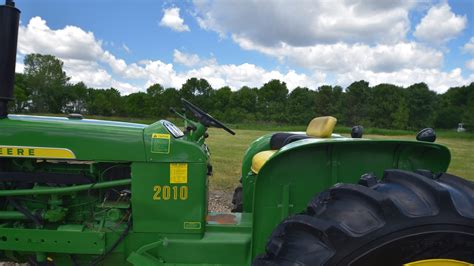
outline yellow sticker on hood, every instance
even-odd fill
[[[0,145],[0,157],[20,157],[33,158],[56,159],[76,159],[75,154],[71,150],[62,148],[52,148],[38,147],[16,146],[6,146]]]
[[[188,164],[186,163],[170,163],[170,184],[186,184],[188,181]]]
[[[152,135],[152,139],[151,152],[154,153],[163,153],[168,154],[170,151],[170,138],[171,140],[170,134],[166,134],[154,133]]]

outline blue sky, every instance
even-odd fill
[[[372,85],[385,82],[405,86],[418,82],[425,82],[434,90],[441,92],[452,86],[464,85],[474,81],[474,0],[449,1],[377,0],[359,1],[355,0],[289,1],[177,1],[69,0],[46,0],[42,1],[16,0],[17,7],[22,10],[18,55],[18,71],[22,70],[22,58],[29,53],[53,54],[64,61],[65,69],[73,82],[82,81],[92,87],[102,88],[115,87],[125,94],[144,90],[155,82],[167,87],[179,87],[190,77],[206,78],[214,88],[229,86],[236,90],[245,85],[257,87],[274,78],[284,80],[291,91],[296,85],[314,89],[323,84],[347,86],[352,82],[362,79],[369,81]]]

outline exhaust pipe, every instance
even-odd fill
[[[0,6],[0,119],[8,117],[8,102],[13,100],[13,92],[15,80],[15,73],[16,57],[20,11],[16,8],[13,0],[6,0],[4,5]]]

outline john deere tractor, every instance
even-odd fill
[[[351,138],[332,133],[337,120],[332,117],[315,118],[309,124],[306,132],[283,132],[263,136],[252,143],[243,157],[242,170],[242,186],[236,193],[236,213],[208,213],[208,178],[212,171],[209,149],[205,143],[208,127],[218,127],[234,135],[232,130],[193,104],[183,99],[186,112],[178,114],[186,121],[184,131],[165,119],[150,125],[84,119],[80,114],[63,117],[44,117],[8,114],[7,106],[13,94],[19,13],[11,0],[0,9],[0,260],[41,265],[346,265],[466,265],[474,262],[474,187],[472,182],[446,173],[450,160],[450,152],[446,147],[433,143],[434,135],[431,130],[423,131],[418,140],[373,140],[362,138],[358,127]]]

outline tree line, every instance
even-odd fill
[[[467,127],[474,126],[474,82],[467,86],[453,87],[441,95],[431,90],[425,83],[417,83],[405,88],[389,84],[381,84],[374,86],[363,80],[354,82],[345,89],[339,86],[323,85],[314,90],[300,86],[290,92],[285,83],[279,80],[271,80],[259,88],[243,87],[235,91],[228,87],[214,88],[204,79],[194,78],[189,79],[179,88],[165,88],[159,84],[152,85],[145,91],[122,96],[116,88],[102,89],[89,88],[83,82],[71,83],[63,68],[63,62],[52,55],[30,54],[24,58],[24,74],[16,74],[15,93],[15,100],[10,107],[12,112],[21,113],[79,113],[87,115],[115,116],[141,118],[165,118],[170,116],[169,107],[181,107],[180,98],[184,98],[192,102],[218,119],[228,123],[253,123],[268,122],[303,125],[316,116],[332,115],[338,118],[339,124],[350,126],[358,124],[369,127],[397,129],[419,129],[424,127],[455,128],[460,123],[464,123]]]

